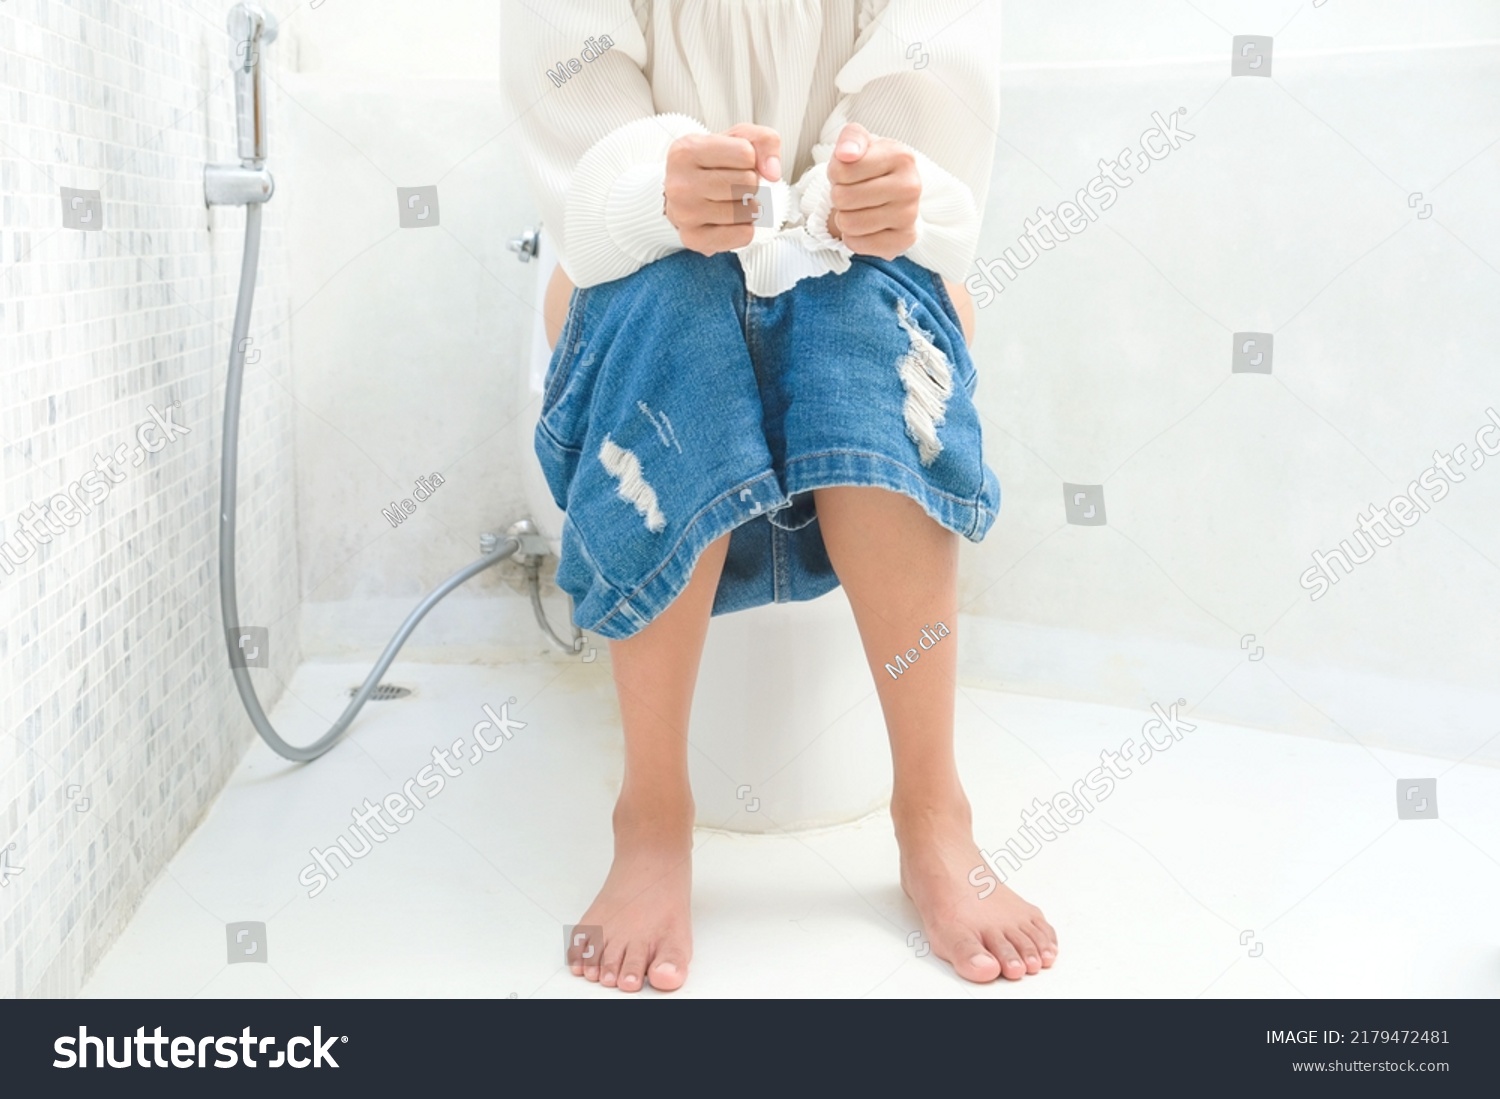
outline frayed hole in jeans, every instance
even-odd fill
[[[606,436],[600,447],[599,458],[606,471],[619,481],[618,495],[633,506],[643,517],[648,530],[658,533],[664,529],[666,521],[660,509],[656,493],[644,477],[640,461],[632,451],[620,447]]]
[[[918,447],[920,461],[923,466],[931,465],[943,449],[936,430],[944,422],[947,401],[952,392],[952,371],[946,356],[932,341],[929,335],[913,322],[906,302],[898,299],[897,308],[898,320],[909,337],[912,346],[896,365],[906,393],[904,416],[907,434]]]

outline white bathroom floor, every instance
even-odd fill
[[[886,814],[816,833],[752,836],[700,830],[695,858],[695,962],[682,996],[995,997],[1490,997],[1500,995],[1500,951],[1493,914],[1500,906],[1500,770],[1199,721],[1183,740],[1118,784],[1109,800],[1026,863],[1010,884],[1042,907],[1060,933],[1061,955],[1053,970],[1015,984],[967,985],[922,947],[916,914],[896,885],[896,850]],[[612,689],[604,665],[540,661],[492,666],[397,664],[387,681],[414,687],[412,698],[368,705],[344,743],[314,765],[287,765],[257,741],[216,803],[155,885],[82,992],[87,997],[532,997],[623,995],[571,977],[562,965],[563,927],[584,910],[610,862],[609,816],[621,761]],[[959,745],[981,846],[994,849],[1015,833],[1021,807],[1069,788],[1143,725],[1142,712],[964,688],[959,695]],[[457,776],[410,822],[312,898],[298,879],[312,847],[331,847],[361,802],[398,790],[445,746],[510,697],[526,727]],[[273,718],[287,739],[305,742],[325,727],[366,665],[304,664]],[[1397,820],[1395,778],[1437,778],[1438,820]],[[227,923],[264,922],[257,962],[228,965]]]

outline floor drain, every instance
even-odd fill
[[[385,701],[399,699],[407,697],[412,693],[410,688],[384,683],[380,683],[369,696],[369,701]],[[351,687],[348,692],[351,697],[358,693],[360,687]]]

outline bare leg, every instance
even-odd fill
[[[728,545],[727,535],[703,552],[687,587],[664,612],[631,639],[611,642],[611,660],[625,734],[625,780],[614,812],[615,856],[607,881],[579,924],[601,926],[603,942],[594,964],[572,966],[573,973],[625,991],[639,991],[647,978],[656,990],[674,990],[684,982],[691,953],[690,902],[694,806],[688,778],[687,733],[693,693],[712,606]]]
[[[970,870],[984,863],[973,840],[970,808],[958,776],[952,747],[957,661],[957,537],[934,521],[911,498],[879,488],[835,487],[815,492],[818,518],[831,561],[850,598],[881,701],[891,743],[894,777],[891,813],[901,849],[901,883],[919,911],[934,950],[968,980],[1017,979],[1051,965],[1057,953],[1057,936],[1038,910],[1001,884],[982,899],[968,880]],[[894,679],[884,667],[914,647],[919,657]],[[936,630],[940,621],[950,632],[923,650],[923,626]]]

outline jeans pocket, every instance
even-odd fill
[[[545,421],[555,409],[573,374],[580,357],[584,316],[587,308],[591,288],[575,288],[572,292],[563,328],[553,352],[545,378],[540,416]]]

